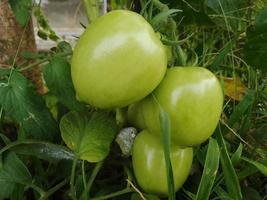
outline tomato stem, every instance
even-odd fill
[[[76,193],[75,184],[74,186],[75,175],[76,167],[78,159],[77,155],[75,155],[75,157],[73,161],[71,172],[70,185],[71,191],[71,195],[73,200],[77,200]]]
[[[92,200],[103,200],[108,199],[121,195],[133,192],[135,191],[131,188],[128,187],[124,189],[113,193],[111,193],[107,195],[97,197],[93,198],[90,199]]]
[[[88,20],[88,22],[92,23],[95,20],[99,17],[99,0],[83,0],[83,2],[86,13]]]

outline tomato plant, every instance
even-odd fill
[[[143,190],[148,193],[157,194],[163,196],[167,196],[168,194],[167,178],[166,173],[166,167],[164,157],[163,148],[161,140],[157,137],[150,133],[146,130],[143,130],[137,137],[134,142],[132,156],[134,173],[138,183]],[[181,187],[187,178],[189,174],[191,168],[193,156],[193,152],[192,148],[182,148],[173,144],[170,152],[174,178],[175,190],[176,191]]]
[[[169,114],[171,123],[172,139],[174,143],[184,146],[192,146],[197,145],[205,141],[214,131],[218,123],[222,111],[223,97],[221,86],[215,75],[206,69],[201,67],[174,67],[169,69],[164,79],[153,93],[156,99],[156,101],[151,95],[143,101],[142,106],[143,114],[146,127],[153,133],[160,135],[159,118],[158,119],[159,111],[158,102],[163,108]]]
[[[74,50],[72,61],[72,67],[71,71],[73,83],[78,96],[83,101],[96,107],[103,108],[113,108],[126,106],[147,96],[159,83],[162,79],[165,73],[167,65],[167,57],[165,52],[165,48],[151,26],[143,17],[136,13],[129,11],[118,10],[109,13],[98,19],[87,28],[80,38]]]

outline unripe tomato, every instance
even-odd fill
[[[153,91],[163,78],[167,67],[167,56],[163,45],[151,26],[142,16],[134,12],[123,10],[118,10],[110,12],[99,18],[89,26],[79,39],[73,53],[71,72],[73,83],[77,94],[81,100],[98,108],[107,108],[124,107],[143,98]]]
[[[142,111],[142,108],[141,101],[132,104],[128,107],[127,116],[128,122],[132,125],[140,130],[141,130],[145,129],[145,125],[144,118]]]
[[[223,95],[221,86],[215,75],[205,68],[199,67],[173,67],[167,71],[165,78],[155,90],[154,94],[159,103],[168,114],[169,114],[171,127],[171,133],[172,141],[181,146],[192,146],[197,145],[203,142],[211,136],[215,129],[219,120],[222,111],[223,99]],[[146,126],[151,132],[160,135],[159,110],[158,105],[151,95],[142,102],[142,108]]]
[[[159,137],[155,137],[152,133],[149,133],[146,129],[137,136],[134,142],[132,155],[133,167],[135,176],[139,185],[145,192],[153,194],[157,194],[161,196],[168,196],[168,188],[167,181],[165,160],[164,155],[163,146]],[[191,147],[183,148],[172,145],[171,148],[171,158],[175,188],[175,192],[181,187],[187,178],[189,174],[191,168],[193,156],[193,151]]]

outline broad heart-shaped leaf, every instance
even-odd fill
[[[43,74],[44,74],[44,78],[49,89],[51,93],[57,97],[61,103],[71,110],[77,110],[77,111],[86,109],[85,108],[85,106],[81,103],[76,100],[74,88],[71,77],[70,65],[64,58],[56,56],[51,59],[50,63],[45,66]]]
[[[93,112],[91,115],[83,113],[79,113],[74,110],[62,117],[60,124],[61,135],[64,141],[69,148],[73,150],[78,158],[90,162],[98,162],[104,159],[108,154],[110,149],[110,145],[114,137],[117,132],[117,127],[115,117],[113,117],[109,114],[105,112]]]
[[[15,16],[18,23],[22,26],[28,25],[27,24],[30,18],[30,11],[32,4],[32,0],[8,0],[11,8]]]
[[[14,70],[11,75],[9,81],[0,80],[0,106],[2,106],[8,115],[10,115],[24,130],[29,138],[49,140],[53,140],[59,136],[58,126],[52,116],[41,97],[37,95],[30,81],[23,76],[20,72]]]
[[[12,194],[14,188],[17,183],[24,185],[26,185],[31,184],[32,180],[31,175],[28,170],[24,163],[20,160],[16,154],[12,152],[8,152],[7,154],[3,155],[2,159],[2,165],[0,169],[0,189],[1,187],[0,197],[7,197]]]
[[[247,34],[248,36],[244,49],[245,59],[248,64],[255,68],[260,69],[264,72],[267,72],[267,19],[266,21],[267,14],[267,5],[266,3],[265,7],[256,17],[255,27],[253,29],[249,30]]]

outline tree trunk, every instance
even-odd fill
[[[14,15],[8,3],[8,0],[2,0],[0,3],[0,65],[4,67],[8,67],[12,63],[20,42],[22,38],[22,41],[16,63],[18,66],[23,62],[23,58],[19,54],[24,51],[35,52],[37,51],[34,35],[32,20],[31,19],[26,28],[24,35],[23,33],[25,28],[20,26],[16,20]],[[35,68],[27,71],[23,74],[27,77],[36,85],[38,93],[43,93],[44,89],[42,80],[41,75],[41,71],[39,67],[35,67]]]

